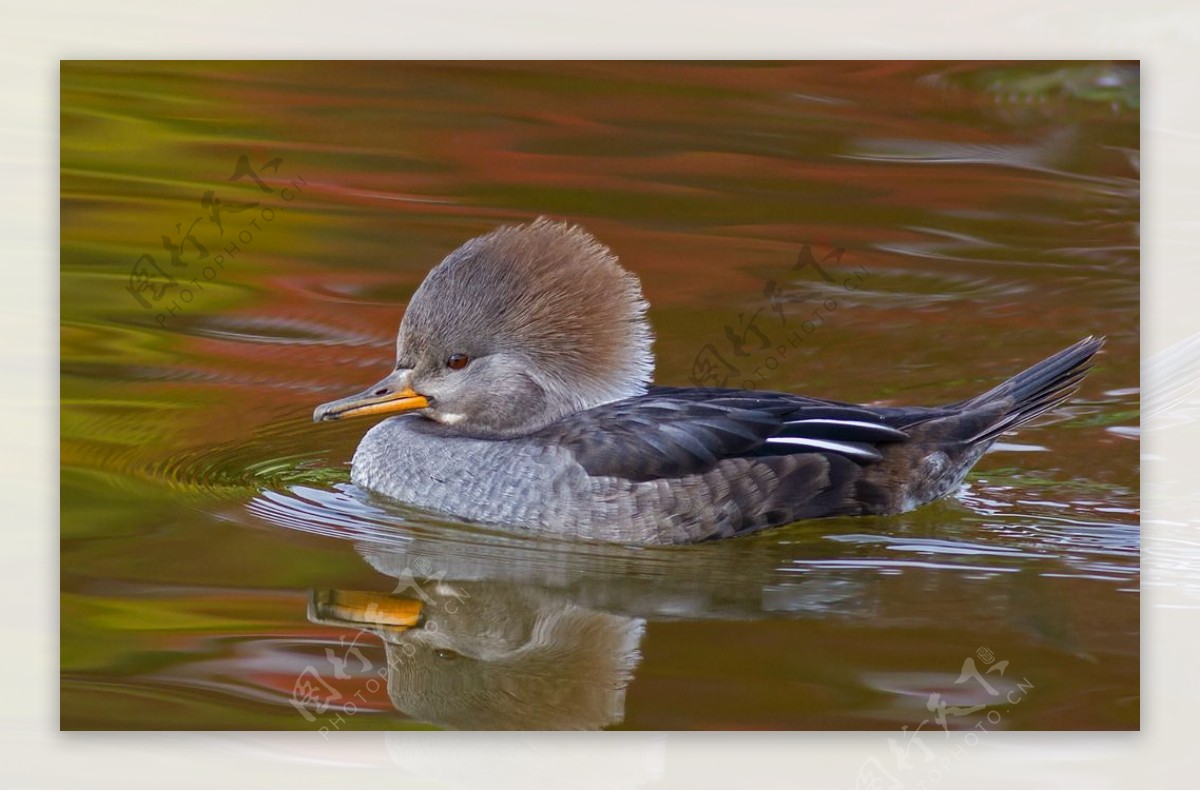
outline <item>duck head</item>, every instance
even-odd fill
[[[470,436],[509,437],[531,433],[566,415],[644,392],[653,374],[652,335],[645,316],[647,306],[637,277],[624,269],[610,251],[580,227],[541,218],[529,224],[503,227],[465,243],[436,266],[413,295],[398,332],[396,364],[392,373],[360,394],[321,405],[314,411],[314,421],[413,411]]]

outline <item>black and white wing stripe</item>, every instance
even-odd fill
[[[542,431],[547,439],[570,450],[589,474],[639,480],[678,477],[706,472],[724,459],[781,456],[805,453],[836,454],[861,465],[877,462],[883,457],[877,445],[907,441],[909,435],[888,423],[882,413],[863,407],[784,394],[708,389],[654,388],[646,395],[597,407],[564,419]]]
[[[835,452],[857,461],[872,462],[881,460],[882,456],[875,443],[898,442],[908,439],[908,435],[902,431],[882,423],[860,419],[861,415],[836,417],[801,417],[784,421],[779,429],[766,438],[764,443],[767,448],[792,447],[801,450]],[[801,408],[801,414],[807,411],[817,411],[812,408]]]

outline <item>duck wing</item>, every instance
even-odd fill
[[[764,459],[810,454],[841,457],[861,466],[881,461],[880,445],[908,441],[909,435],[900,427],[916,418],[894,410],[883,410],[780,393],[709,388],[654,388],[644,395],[607,404],[570,416],[542,430],[559,447],[566,448],[590,475],[644,481],[704,474],[724,461],[737,458]]]

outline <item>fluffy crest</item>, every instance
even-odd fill
[[[647,306],[637,277],[623,268],[608,248],[579,226],[540,218],[526,225],[506,226],[466,242],[435,267],[414,294],[400,328],[399,348],[414,351],[427,345],[429,339],[451,339],[445,351],[459,351],[453,344],[469,344],[528,358],[549,388],[561,399],[582,408],[643,393],[653,374],[652,334],[645,317]]]

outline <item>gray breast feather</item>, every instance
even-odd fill
[[[466,437],[414,415],[386,420],[369,430],[353,460],[352,479],[356,484],[405,503],[466,520],[609,541],[640,543],[683,543],[737,534],[806,517],[862,511],[854,495],[865,468],[880,458],[874,443],[898,441],[908,435],[888,425],[876,414],[860,408],[742,398],[727,403],[647,396],[606,405],[571,416],[532,436],[499,440]]]

